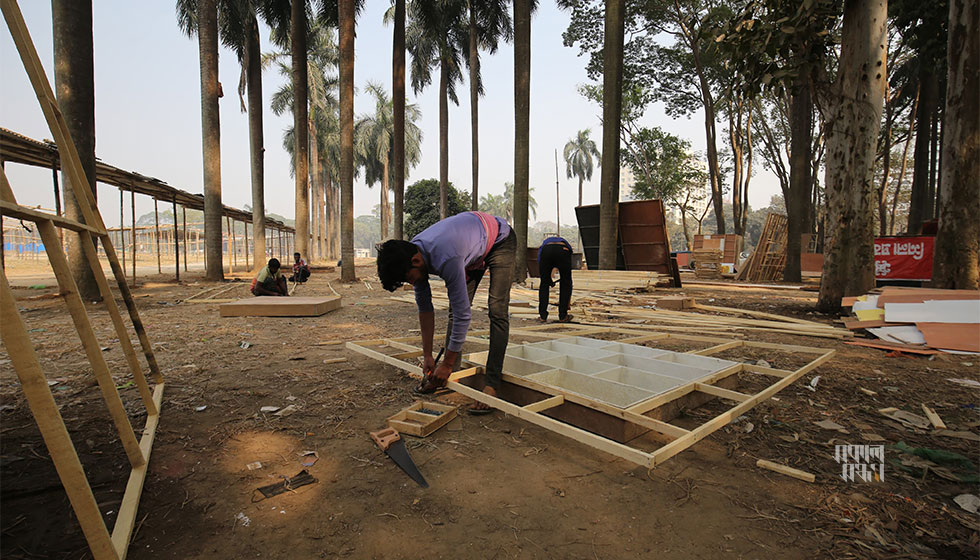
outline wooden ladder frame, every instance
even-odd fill
[[[110,238],[98,209],[76,149],[43,68],[16,0],[0,0],[3,15],[29,77],[45,118],[59,148],[63,169],[67,174],[82,216],[81,222],[19,206],[4,171],[0,168],[0,214],[36,224],[63,297],[131,466],[131,471],[111,535],[87,480],[85,472],[43,372],[4,271],[0,288],[0,319],[2,323],[2,340],[23,388],[25,396],[94,558],[120,560],[126,557],[161,410],[164,384],[155,356]],[[138,440],[113,379],[70,269],[57,228],[76,232],[85,257],[92,270],[147,414],[142,437]],[[143,352],[155,387],[151,389],[101,265],[93,237],[101,241]]]
[[[827,361],[835,354],[836,350],[702,336],[650,332],[626,328],[579,325],[542,325],[510,330],[511,336],[536,337],[547,339],[614,333],[628,336],[614,342],[637,343],[665,339],[716,343],[708,348],[687,352],[696,355],[707,356],[738,347],[748,347],[814,355],[813,359],[796,370],[786,370],[741,363],[716,372],[705,379],[691,382],[628,407],[620,408],[520,376],[503,373],[504,381],[546,394],[545,399],[522,406],[488,395],[458,381],[463,378],[482,373],[483,367],[467,359],[465,363],[468,367],[452,374],[447,385],[453,391],[566,437],[648,468],[657,466],[728,424]],[[669,442],[650,453],[602,436],[543,414],[548,410],[566,402],[575,403],[619,418],[657,433]],[[695,392],[699,392],[737,403],[732,407],[696,428],[689,430],[645,415]],[[348,342],[346,348],[409,372],[412,376],[421,378],[422,368],[411,362],[423,354],[421,349],[408,342],[418,342],[418,336]],[[757,394],[747,394],[717,386],[718,382],[742,372],[770,376],[778,379]],[[487,344],[487,340],[474,338],[490,331],[470,332],[467,341]],[[402,352],[388,356],[374,348],[389,346]]]

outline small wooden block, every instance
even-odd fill
[[[387,425],[401,433],[418,437],[426,437],[457,417],[457,407],[445,405],[439,403],[424,401],[418,401],[387,419]],[[427,409],[440,412],[439,416],[418,412],[423,409]]]
[[[290,297],[261,296],[252,298],[242,299],[232,303],[221,304],[219,308],[221,317],[253,316],[278,317],[310,317],[319,316],[339,308],[341,304],[341,296],[305,297]]]
[[[926,416],[935,429],[941,429],[945,430],[947,427],[939,415],[935,411],[928,407],[924,404],[922,404],[921,407]]]
[[[696,305],[695,299],[691,297],[676,296],[672,296],[658,299],[656,303],[657,308],[661,309],[676,310],[681,310],[694,308]]]
[[[760,459],[757,462],[757,467],[764,468],[811,483],[815,482],[815,475],[790,467],[766,460]]]

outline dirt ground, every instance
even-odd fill
[[[343,294],[343,308],[318,318],[219,318],[217,305],[180,303],[212,285],[193,277],[178,284],[163,277],[146,280],[134,292],[167,384],[163,410],[129,552],[130,559],[335,558],[585,558],[977,558],[978,518],[952,501],[958,494],[979,494],[975,478],[980,448],[974,438],[979,424],[977,391],[946,380],[950,378],[980,379],[980,356],[907,357],[819,338],[753,333],[748,339],[837,349],[833,359],[748,414],[655,469],[644,469],[499,412],[486,416],[467,416],[424,439],[406,438],[410,451],[432,487],[423,490],[410,480],[369,440],[368,431],[382,428],[385,418],[413,402],[412,380],[402,371],[325,342],[404,336],[419,325],[413,305],[391,301],[377,283],[343,285],[335,272],[320,272],[301,290],[303,295]],[[0,554],[4,558],[87,559],[88,549],[32,417],[4,348],[0,357]],[[109,528],[115,522],[129,467],[62,300],[29,298],[56,291],[24,288],[14,289],[38,353]],[[682,293],[716,305],[748,308],[829,322],[833,319],[813,313],[814,292],[714,287],[657,290],[634,301],[639,306],[660,295]],[[137,431],[146,419],[104,307],[90,304],[89,311]],[[845,482],[834,458],[835,444],[884,443],[886,447],[885,480]],[[922,415],[922,402],[935,409],[958,438],[910,428],[878,413],[879,408],[894,407]],[[302,472],[300,453],[316,450],[319,460],[308,469],[318,482],[262,501],[256,488]],[[924,467],[893,446],[897,443],[964,454],[973,466]],[[753,352],[720,354],[725,359],[765,360],[773,367],[799,367],[793,355]],[[811,484],[755,467],[759,457],[815,473]],[[718,402],[685,413],[676,423],[703,421],[721,409]],[[259,411],[263,405],[298,409],[284,418]],[[474,312],[473,328],[487,328],[485,312]],[[245,297],[248,285],[244,282],[223,297]],[[836,421],[843,431],[825,430],[814,423]],[[468,406],[467,399],[449,394],[439,399]],[[362,266],[357,274],[370,279],[374,271]],[[815,391],[805,387],[819,374]],[[742,387],[758,389],[745,377]]]

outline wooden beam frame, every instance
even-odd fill
[[[94,558],[98,560],[122,560],[126,557],[160,414],[165,386],[157,363],[108,231],[100,215],[77,152],[44,71],[16,0],[0,0],[0,8],[60,153],[63,173],[67,173],[81,213],[79,222],[19,206],[6,176],[0,167],[0,213],[36,223],[44,243],[46,252],[75,327],[132,468],[113,531],[110,535],[75,449],[34,350],[5,273],[0,274],[0,336],[13,364],[28,403]],[[80,236],[84,256],[92,270],[147,413],[141,437],[138,441],[69,268],[58,228],[91,233],[101,241],[156,386],[151,390],[102,268],[95,243],[90,235]],[[159,260],[159,230],[157,225],[157,255]],[[133,262],[135,278],[135,252]]]
[[[620,408],[520,376],[503,373],[504,381],[549,395],[541,400],[522,406],[491,396],[457,381],[461,377],[482,373],[482,367],[470,361],[471,354],[463,362],[471,367],[452,375],[447,387],[470,398],[584,444],[648,468],[653,468],[693,445],[783,389],[828,360],[835,354],[835,350],[692,335],[660,333],[617,327],[597,327],[581,325],[543,325],[524,328],[511,329],[511,336],[552,339],[593,334],[618,334],[624,337],[613,341],[631,343],[666,339],[716,343],[709,348],[687,352],[693,355],[707,355],[742,346],[813,355],[813,360],[793,371],[768,368],[740,363],[720,370],[702,379],[690,382],[626,408]],[[604,437],[545,415],[549,411],[570,402],[593,409],[656,432],[669,441],[651,453]],[[734,406],[692,430],[688,430],[646,415],[694,392],[698,392],[735,402]],[[410,360],[417,361],[422,349],[409,343],[420,340],[415,337],[347,342],[346,348],[421,377],[421,368]],[[758,393],[748,394],[718,386],[718,382],[743,372],[774,376],[779,379]],[[392,355],[380,351],[384,346],[400,351]],[[478,336],[481,332],[472,332],[470,336]]]

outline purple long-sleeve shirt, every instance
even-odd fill
[[[453,326],[448,349],[454,352],[461,351],[471,319],[471,308],[467,290],[466,268],[481,261],[486,251],[487,233],[479,217],[471,212],[465,212],[439,221],[416,236],[412,241],[419,249],[426,263],[429,274],[436,274],[445,281],[453,317]],[[415,298],[419,312],[433,312],[431,290],[428,280],[420,280],[414,284]],[[503,218],[495,217],[499,225],[499,232],[494,244],[500,243],[510,234],[511,228]]]

